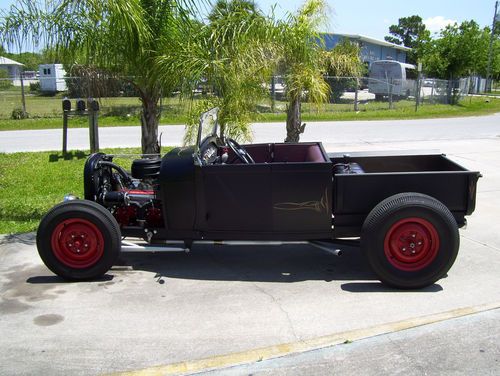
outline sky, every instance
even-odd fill
[[[473,19],[482,27],[492,25],[495,4],[495,0],[420,0],[416,1],[400,0],[339,0],[333,1],[329,0],[330,11],[328,31],[337,33],[358,34],[382,40],[388,33],[389,26],[398,23],[399,18],[418,14],[424,21],[431,32],[437,32],[449,22],[459,22]],[[256,0],[257,3],[265,13],[271,8],[272,4],[276,4],[276,14],[280,15],[287,11],[293,11],[297,9],[303,4],[303,0],[274,1],[270,0]]]
[[[382,40],[388,33],[389,26],[398,22],[398,18],[414,15],[420,15],[430,32],[437,32],[448,23],[459,22],[474,19],[482,27],[492,25],[495,2],[494,0],[420,0],[416,1],[400,0],[328,0],[329,8],[329,24],[325,26],[324,31],[362,35]],[[275,5],[275,14],[281,18],[287,12],[294,12],[303,4],[304,0],[255,0],[265,14],[269,13],[273,5]],[[14,0],[0,0],[0,9],[4,10],[17,1]]]

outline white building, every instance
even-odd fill
[[[20,76],[22,71],[23,64],[20,63],[5,57],[0,57],[0,69],[2,69],[6,71],[9,77],[12,81],[14,83],[15,81],[19,81]]]
[[[64,77],[66,73],[64,69],[62,64],[43,64],[39,66],[40,91],[45,92],[53,92],[66,91],[67,89],[66,83]]]

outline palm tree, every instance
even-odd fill
[[[359,79],[366,70],[366,68],[360,58],[360,48],[358,44],[350,41],[348,39],[344,39],[339,43],[330,51],[323,51],[323,59],[328,83],[330,87],[331,95],[331,99],[335,100],[341,97],[347,87],[356,87],[356,96],[359,85]],[[357,98],[354,105],[357,111]]]
[[[336,75],[348,75],[359,77],[361,64],[358,55],[352,53],[353,51],[360,52],[354,47],[325,51],[323,39],[319,29],[326,20],[326,4],[324,0],[307,0],[296,14],[289,14],[286,20],[281,23],[279,36],[283,47],[280,65],[280,71],[283,73],[288,101],[287,112],[287,136],[284,142],[298,142],[305,127],[301,120],[301,105],[303,98],[307,95],[308,101],[317,104],[327,101],[329,97],[330,87],[324,78],[325,73],[332,72]]]
[[[160,84],[157,78],[158,73],[156,59],[160,56],[168,56],[170,45],[188,33],[192,24],[191,15],[196,6],[196,0],[68,0],[37,2],[29,0],[20,0],[5,13],[0,21],[0,45],[3,41],[10,47],[15,46],[19,49],[41,46],[54,50],[62,62],[69,64],[82,64],[96,70],[127,78],[137,91],[142,105],[141,124],[142,136],[141,141],[143,154],[159,153],[158,136],[158,126],[160,114],[159,101],[162,95],[171,92],[179,82],[179,75],[173,75],[163,79]]]
[[[319,28],[324,21],[326,5],[324,0],[307,0],[296,14],[289,14],[286,20],[281,23],[281,36],[283,48],[283,53],[281,63],[281,70],[284,74],[284,79],[288,101],[287,114],[287,136],[284,142],[298,142],[301,134],[304,130],[305,124],[301,124],[301,104],[306,91],[310,102],[317,103],[325,102],[328,97],[329,87],[323,78],[324,68],[322,53],[323,49],[319,32]]]
[[[179,41],[178,45],[172,48],[176,56],[173,60],[170,55],[160,57],[157,62],[162,71],[161,78],[168,78],[174,71],[184,78],[184,85],[189,93],[201,83],[210,89],[207,96],[193,105],[191,120],[187,125],[184,143],[192,142],[195,135],[197,115],[210,107],[219,107],[220,134],[242,141],[251,140],[250,122],[258,100],[266,95],[267,89],[265,85],[273,72],[276,52],[274,47],[272,20],[265,18],[252,1],[242,0],[217,0],[208,17],[209,22],[203,25],[189,37]]]

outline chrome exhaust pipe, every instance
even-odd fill
[[[308,243],[315,247],[331,254],[339,257],[343,255],[343,251],[341,249],[331,248],[328,243],[321,242],[317,241],[312,241]]]

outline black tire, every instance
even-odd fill
[[[371,267],[383,283],[396,288],[407,289],[423,288],[434,283],[445,275],[453,264],[457,256],[459,247],[459,236],[457,223],[448,208],[439,201],[429,196],[417,193],[402,193],[390,197],[379,203],[368,215],[363,225],[361,236],[361,247]]]
[[[61,203],[53,207],[41,220],[37,233],[37,246],[40,257],[47,267],[56,274],[68,280],[77,281],[95,279],[100,277],[106,273],[114,263],[119,255],[121,248],[121,235],[119,227],[115,219],[110,212],[98,204],[88,200],[74,200]]]
[[[375,94],[375,101],[383,101],[384,97],[382,94]]]

